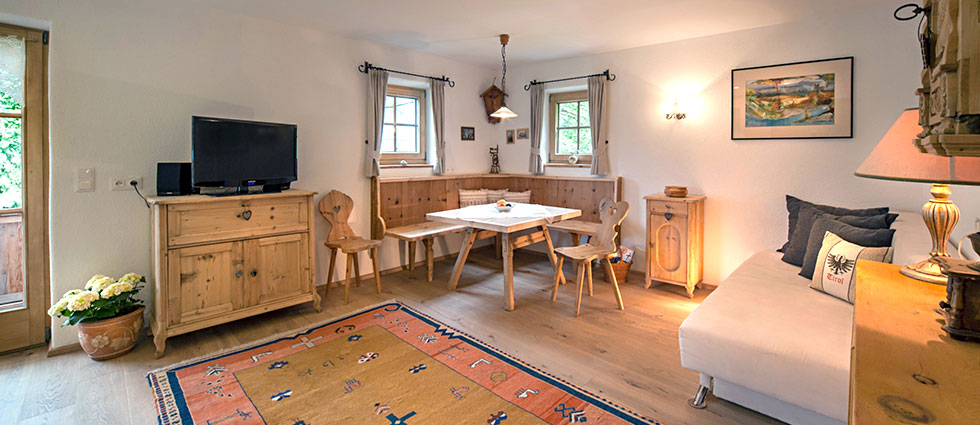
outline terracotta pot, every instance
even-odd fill
[[[80,345],[87,354],[94,360],[106,360],[118,357],[132,350],[136,343],[144,325],[144,306],[140,306],[137,310],[121,316],[94,322],[85,322],[77,324]]]

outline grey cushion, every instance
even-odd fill
[[[783,251],[782,261],[798,266],[802,266],[813,223],[819,218],[826,217],[857,227],[869,229],[888,229],[897,218],[898,214],[886,214],[867,216],[837,215],[823,212],[810,205],[800,205],[796,227]]]
[[[895,229],[864,229],[827,218],[818,218],[812,226],[800,275],[812,279],[817,260],[826,232],[831,232],[847,242],[866,247],[891,247]]]
[[[787,242],[778,251],[783,252],[788,246],[791,237],[797,224],[800,206],[808,205],[813,207],[820,211],[840,216],[869,216],[885,214],[889,212],[889,207],[883,207],[864,209],[851,209],[813,203],[799,199],[790,195],[786,195],[786,207],[789,214]]]

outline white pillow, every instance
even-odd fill
[[[893,247],[868,248],[848,242],[828,230],[824,236],[823,242],[817,258],[817,263],[809,287],[854,304],[857,262],[859,259],[890,263],[892,259]]]
[[[486,189],[470,190],[459,189],[459,206],[460,208],[469,206],[487,204],[488,203],[487,191]]]
[[[482,189],[486,190],[488,203],[494,203],[500,199],[504,199],[504,195],[507,191],[507,189],[491,190],[493,189]]]
[[[531,192],[532,191],[528,190],[523,192],[512,192],[508,191],[503,194],[503,199],[509,202],[526,203],[531,203]]]

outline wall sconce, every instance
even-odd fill
[[[665,118],[668,120],[672,119],[681,120],[686,118],[686,113],[680,111],[680,107],[678,102],[674,101],[672,105],[669,109],[665,107]]]

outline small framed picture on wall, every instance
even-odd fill
[[[509,144],[514,144],[515,142],[515,130],[506,130],[506,143]]]
[[[731,136],[733,140],[778,139],[853,138],[852,94],[853,57],[838,58],[737,69],[732,70],[732,115]]]
[[[521,140],[530,138],[529,137],[529,129],[527,128],[523,128],[521,129],[517,129],[517,139]]]
[[[461,127],[461,140],[466,140],[470,141],[475,140],[475,128],[473,127]]]

